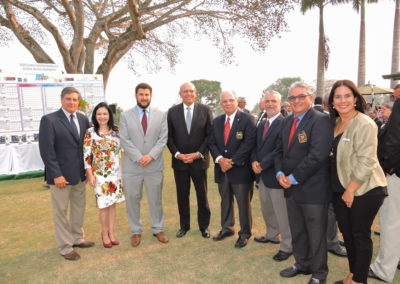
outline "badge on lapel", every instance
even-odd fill
[[[302,130],[299,134],[298,132],[298,137],[299,143],[306,143],[307,141],[307,136],[304,130]]]
[[[236,139],[238,140],[242,140],[243,138],[243,132],[242,131],[238,131],[237,133],[236,131]]]

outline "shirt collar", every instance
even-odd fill
[[[194,101],[192,104],[188,106],[184,103],[182,103],[183,105],[184,110],[186,111],[189,106],[190,110],[193,110],[194,108]]]
[[[298,117],[299,121],[301,121],[305,115],[310,109],[311,107],[310,108],[305,111],[305,112],[298,116],[294,114],[293,113],[294,118],[297,117]]]
[[[270,118],[267,117],[267,121],[268,119],[270,123],[270,126],[274,120],[280,115],[280,113],[279,111],[276,115]]]
[[[147,115],[148,113],[149,115],[149,105],[148,107],[144,109],[139,106],[137,106],[138,112],[141,116],[144,112],[145,110]]]
[[[225,114],[225,122],[229,116],[231,122],[233,122],[234,119],[237,112],[239,108],[237,108],[235,112],[232,114],[228,116],[229,115]]]
[[[64,113],[67,117],[69,119],[71,114],[75,117],[76,117],[76,112],[72,113],[69,112],[67,111],[63,108],[61,108]]]

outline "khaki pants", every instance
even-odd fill
[[[86,201],[85,182],[81,182],[76,185],[68,185],[63,189],[58,188],[54,185],[50,185],[52,205],[54,226],[55,228],[56,241],[60,255],[65,255],[73,251],[72,245],[79,244],[83,241],[83,235],[82,228]],[[67,218],[67,211],[70,204],[70,212],[69,221]]]

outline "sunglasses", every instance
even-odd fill
[[[301,94],[297,96],[289,96],[288,98],[290,102],[293,102],[297,100],[299,101],[303,101],[310,95],[303,94]]]

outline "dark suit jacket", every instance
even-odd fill
[[[209,167],[209,151],[207,146],[208,138],[211,129],[212,115],[208,106],[197,103],[194,104],[192,121],[190,134],[188,134],[186,125],[185,114],[183,108],[183,103],[182,103],[169,109],[167,118],[168,124],[168,140],[167,145],[172,155],[172,167],[177,170],[184,170],[189,168],[200,169],[205,169]],[[199,152],[204,156],[204,159],[198,159],[189,165],[174,157],[177,152],[184,154]]]
[[[219,116],[214,120],[209,141],[209,147],[214,161],[219,156],[230,159],[234,162],[233,168],[231,168],[227,173],[229,181],[234,184],[247,184],[254,181],[254,176],[250,162],[250,155],[255,145],[256,129],[254,119],[251,115],[237,110],[230,132],[226,147],[224,144],[224,127],[226,114]],[[220,183],[224,180],[224,175],[218,163],[214,167],[215,177],[215,182]]]
[[[377,117],[373,119],[377,126],[378,126],[378,131],[380,129],[382,125],[382,121]]]
[[[282,171],[287,175],[292,174],[298,183],[297,185],[292,185],[289,189],[285,189],[285,198],[293,195],[296,202],[307,204],[320,204],[330,202],[330,184],[329,161],[328,159],[331,148],[333,137],[332,123],[327,115],[310,108],[305,115],[297,127],[289,147],[288,146],[288,140],[294,117],[291,115],[284,119],[280,135],[277,142],[277,155],[275,159],[275,172]]]
[[[70,123],[62,109],[46,115],[41,118],[39,132],[39,143],[40,153],[45,166],[45,179],[48,184],[54,184],[54,178],[64,176],[71,186],[77,184],[81,181],[85,180],[85,173],[83,161],[83,139],[86,131],[89,126],[88,119],[83,115],[77,112],[77,116],[80,128],[80,137],[76,137],[73,133]]]
[[[378,136],[378,157],[381,165],[385,173],[391,174],[396,173],[396,175],[400,177],[400,99],[397,99],[394,104],[392,109],[392,113],[386,125],[380,129]]]
[[[258,125],[257,130],[256,146],[253,151],[251,158],[251,162],[258,161],[262,169],[261,174],[257,174],[256,177],[257,183],[261,177],[264,185],[270,188],[282,188],[278,182],[276,178],[276,174],[274,166],[274,160],[276,156],[276,152],[275,150],[277,139],[281,130],[281,126],[284,118],[281,114],[272,122],[264,140],[262,138],[263,131],[265,126],[266,120],[263,121]]]
[[[320,105],[314,105],[314,107],[313,108],[318,111],[322,113],[324,113],[324,108]]]

